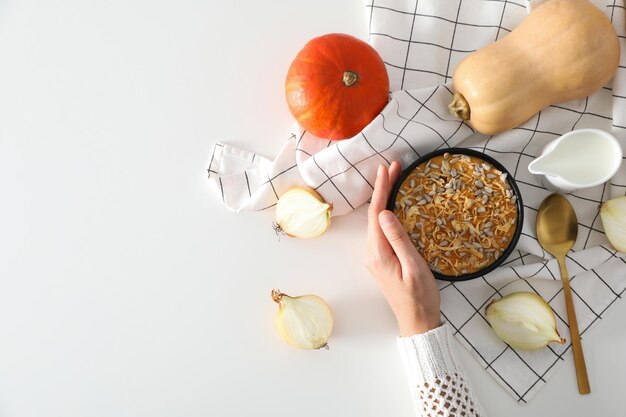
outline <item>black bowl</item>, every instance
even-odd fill
[[[513,251],[521,235],[524,217],[523,204],[519,189],[516,184],[514,179],[501,163],[490,156],[475,150],[464,148],[447,148],[434,151],[424,155],[403,170],[398,180],[394,185],[390,194],[387,206],[388,210],[394,211],[395,201],[401,185],[410,173],[418,166],[432,158],[446,153],[467,155],[484,160],[502,172],[507,174],[507,181],[511,188],[512,193],[516,196],[517,209],[516,230],[509,244],[500,257],[491,264],[477,271],[456,276],[446,275],[439,272],[433,271],[435,278],[447,281],[463,281],[478,278],[492,271],[503,263],[510,255]]]

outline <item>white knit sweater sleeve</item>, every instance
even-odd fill
[[[407,373],[416,410],[418,416],[431,417],[485,417],[478,403],[474,397],[469,381],[464,376],[459,363],[453,353],[452,338],[451,330],[446,323],[439,327],[422,334],[398,338],[398,347]]]

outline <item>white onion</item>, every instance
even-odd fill
[[[534,293],[528,292],[517,292],[508,295],[496,301],[492,301],[486,308],[486,317],[497,336],[513,348],[524,350],[532,350],[541,348],[552,342],[565,343],[565,339],[561,338],[556,328],[556,318],[550,306],[540,297]]]
[[[603,203],[600,212],[603,225],[607,237],[611,243],[618,251],[626,253],[626,196],[623,196],[607,201]]]
[[[317,192],[309,188],[301,187],[294,187],[283,194],[279,199],[276,208],[276,230],[284,233],[291,237],[306,238],[314,238],[324,234],[330,225],[331,221],[331,217],[332,205],[325,202]]]
[[[272,298],[279,306],[275,321],[276,328],[281,338],[290,345],[296,348],[303,349],[317,349],[327,347],[327,342],[332,332],[333,324],[333,316],[330,308],[323,299],[315,295],[306,295],[295,297],[291,297],[282,293],[275,288],[272,292]]]

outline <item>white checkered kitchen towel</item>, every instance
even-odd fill
[[[491,299],[516,291],[534,291],[548,301],[556,313],[560,333],[570,341],[558,266],[541,248],[534,235],[536,212],[542,200],[550,194],[526,168],[548,142],[575,128],[598,128],[614,133],[626,150],[626,11],[623,0],[592,0],[612,21],[620,38],[622,58],[615,78],[598,92],[586,99],[550,106],[519,127],[495,136],[480,135],[448,114],[447,105],[451,98],[451,74],[457,63],[469,53],[506,35],[527,15],[527,5],[518,0],[367,0],[369,40],[385,61],[390,76],[392,100],[378,117],[354,138],[337,142],[318,139],[297,128],[274,161],[221,143],[215,145],[209,168],[209,181],[219,200],[233,211],[271,209],[275,204],[278,196],[295,184],[305,184],[316,189],[326,200],[334,204],[333,215],[343,215],[369,201],[378,164],[398,160],[405,166],[424,153],[443,147],[461,146],[480,150],[499,160],[516,178],[525,206],[525,221],[521,238],[514,253],[503,266],[480,279],[454,283],[441,282],[442,314],[454,329],[456,337],[517,401],[525,403],[541,388],[563,360],[571,360],[570,343],[531,352],[515,351],[495,337],[484,318],[484,308]],[[589,330],[624,292],[626,285],[626,259],[608,244],[599,216],[599,204],[608,199],[626,194],[626,163],[609,183],[566,196],[575,207],[579,221],[578,241],[567,259],[581,334],[584,341]]]

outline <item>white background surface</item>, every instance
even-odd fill
[[[0,0],[0,417],[183,416],[413,416],[412,403],[395,347],[395,322],[364,266],[365,211],[337,219],[326,236],[313,241],[277,240],[271,228],[272,213],[232,215],[210,195],[205,175],[212,142],[222,139],[272,157],[289,135],[292,122],[283,99],[283,80],[290,61],[306,40],[327,32],[346,32],[365,38],[367,29],[361,0],[275,1],[71,1]],[[593,393],[585,397],[578,396],[571,355],[545,388],[527,406],[519,406],[459,345],[458,350],[489,416],[555,416],[622,415],[626,362],[625,302],[618,302],[583,342]],[[294,351],[279,340],[273,328],[275,306],[268,295],[274,286],[290,294],[317,293],[325,298],[335,310],[336,326],[329,351]]]

